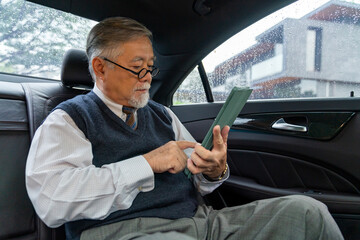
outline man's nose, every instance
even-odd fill
[[[145,76],[142,78],[138,80],[142,82],[148,81],[147,82],[151,83],[152,79],[152,76],[150,72],[147,72]]]

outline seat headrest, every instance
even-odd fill
[[[61,80],[64,86],[70,87],[91,88],[95,85],[88,69],[88,59],[85,51],[80,50],[76,49],[69,49],[65,54],[63,60],[62,68],[61,73]]]

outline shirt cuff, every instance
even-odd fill
[[[194,175],[193,182],[194,180],[194,184],[198,191],[203,196],[212,192],[217,188],[225,181],[229,178],[230,174],[229,168],[225,175],[221,180],[217,181],[210,181],[205,178],[202,173]]]

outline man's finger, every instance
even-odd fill
[[[191,154],[190,158],[196,167],[201,168],[208,167],[209,164],[211,164],[211,161],[201,158],[195,151]],[[204,149],[207,151],[209,150]]]
[[[205,148],[200,144],[196,144],[195,148],[193,149],[196,150],[192,153],[192,157],[195,154],[199,156],[199,158],[203,159],[205,161],[210,161],[211,155],[211,151],[206,149],[207,148]]]
[[[188,159],[187,162],[187,167],[190,172],[195,175],[196,174],[198,174],[202,172],[203,170],[194,165],[193,161],[190,159]]]
[[[230,128],[227,124],[221,131],[221,135],[225,144],[227,144],[228,136],[230,129]]]
[[[220,126],[218,125],[216,125],[213,130],[213,142],[214,148],[221,148],[223,145],[224,141],[222,136],[220,132]]]
[[[194,148],[197,143],[196,142],[184,141],[176,141],[176,142],[178,146],[181,150],[184,150],[188,148]]]

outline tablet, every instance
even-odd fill
[[[234,87],[227,98],[224,104],[220,110],[212,125],[208,131],[203,141],[202,142],[202,146],[207,149],[211,150],[213,146],[213,129],[216,125],[220,125],[220,130],[227,125],[231,127],[237,117],[246,103],[253,89],[248,88],[244,88]],[[184,174],[190,179],[192,175],[190,171],[186,167],[184,170]]]
[[[220,125],[220,129],[223,129],[227,124],[230,128],[246,103],[253,89],[247,88],[242,88],[234,87],[227,98],[224,104],[220,110],[217,116],[202,142],[202,146],[207,149],[211,150],[213,146],[213,129],[216,125]]]

